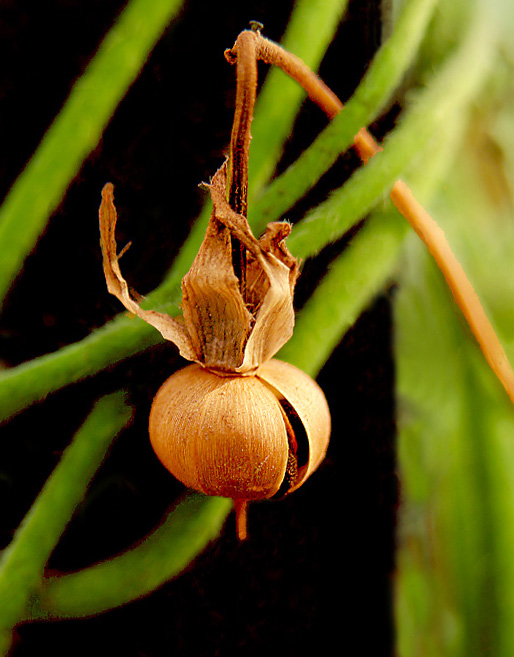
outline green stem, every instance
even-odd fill
[[[304,258],[315,255],[327,244],[338,239],[375,205],[387,195],[398,178],[405,175],[421,156],[435,136],[443,131],[448,118],[461,111],[482,85],[492,61],[494,50],[494,43],[490,22],[484,18],[473,21],[460,46],[436,75],[429,86],[418,94],[415,104],[410,107],[397,127],[386,140],[383,151],[375,155],[367,165],[357,170],[345,184],[331,195],[329,199],[316,207],[296,226],[288,241],[288,247],[296,256]]]
[[[378,293],[385,288],[396,277],[398,258],[410,229],[406,221],[389,202],[387,208],[375,210],[342,253],[329,267],[326,274],[301,310],[297,315],[293,338],[279,352],[278,357],[291,363],[313,376],[322,368],[333,350],[360,315],[371,303]],[[417,196],[425,203],[433,197],[437,188],[446,175],[456,156],[469,120],[468,112],[463,108],[451,121],[449,116],[444,131],[438,134],[424,154],[423,167],[412,175]]]
[[[119,392],[102,399],[97,403],[83,425],[78,431],[17,531],[9,547],[4,551],[0,564],[0,653],[5,654],[9,648],[12,628],[25,616],[30,597],[40,584],[45,564],[69,521],[76,507],[83,498],[85,489],[98,468],[114,438],[131,417],[131,409],[125,404],[123,394]]]
[[[190,494],[170,513],[161,526],[136,547],[114,558],[78,572],[47,580],[32,601],[30,612],[30,619],[40,619],[82,617],[95,614],[121,605],[148,594],[179,573],[217,536],[232,506],[232,501],[226,498],[216,498]]]
[[[379,49],[357,89],[340,114],[336,116],[316,139],[280,177],[273,181],[263,194],[249,209],[249,219],[255,232],[260,233],[268,222],[277,220],[307,192],[335,162],[338,156],[352,145],[354,137],[362,127],[370,124],[379,114],[391,97],[413,60],[425,32],[437,0],[410,0],[405,5],[390,38]]]
[[[170,21],[180,9],[181,0],[157,0],[149,4],[146,0],[132,0],[101,44],[97,52],[84,73],[74,86],[63,108],[45,135],[39,147],[12,187],[0,209],[0,240],[2,255],[0,262],[0,304],[20,268],[25,257],[32,250],[48,219],[61,201],[66,190],[84,160],[96,146],[115,109],[143,66],[151,50]]]

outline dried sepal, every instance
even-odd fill
[[[288,251],[284,241],[290,231],[289,224],[276,222],[270,225],[260,241],[255,238],[245,217],[234,212],[226,199],[226,162],[215,175],[209,187],[214,208],[204,242],[189,272],[183,280],[183,308],[185,323],[194,345],[200,344],[203,350],[201,363],[212,369],[246,374],[256,370],[259,365],[272,357],[291,336],[294,324],[293,293],[298,271],[297,261]],[[236,239],[246,250],[245,290],[241,291],[240,282],[235,274],[232,259],[232,238]],[[212,312],[214,308],[221,310],[217,315]],[[224,342],[226,349],[219,348]]]
[[[196,355],[197,362],[222,371],[234,371],[243,359],[243,349],[251,330],[252,316],[245,306],[239,291],[239,283],[232,266],[230,233],[225,226],[215,219],[211,218],[204,240],[189,272],[182,281],[182,306],[184,321],[190,336]]]
[[[182,298],[183,323],[165,314],[143,309],[129,291],[128,286],[120,271],[115,235],[117,215],[113,200],[113,187],[110,183],[103,188],[100,212],[100,230],[105,275],[109,291],[117,297],[127,309],[159,330],[165,339],[175,343],[184,358],[197,362],[210,369],[227,373],[250,374],[262,363],[270,359],[291,336],[294,324],[293,295],[298,269],[297,261],[288,251],[284,241],[291,229],[287,223],[272,222],[259,241],[254,237],[245,217],[233,211],[226,199],[226,162],[215,175],[209,187],[213,203],[213,212],[202,244],[189,272],[182,281]],[[243,291],[234,270],[232,255],[233,239],[246,251]]]
[[[118,298],[128,311],[136,315],[158,330],[166,340],[173,342],[179,349],[182,356],[189,360],[195,360],[195,354],[188,334],[183,324],[166,314],[144,309],[133,299],[129,291],[127,283],[121,273],[115,235],[117,216],[113,196],[113,187],[112,183],[107,183],[102,190],[102,201],[99,212],[101,243],[103,258],[103,268],[109,292]]]

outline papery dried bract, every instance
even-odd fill
[[[99,212],[101,243],[103,258],[103,267],[108,289],[110,293],[116,296],[129,311],[135,314],[158,330],[166,340],[173,342],[179,349],[182,356],[189,360],[196,360],[194,351],[188,334],[183,325],[169,315],[150,310],[143,309],[130,295],[127,283],[120,271],[115,234],[117,215],[113,199],[113,187],[112,183],[107,183],[102,190],[102,201]]]
[[[210,368],[233,373],[243,360],[244,349],[254,321],[252,315],[247,308],[241,295],[239,281],[234,272],[232,261],[232,243],[230,230],[218,219],[215,205],[203,242],[189,272],[182,281],[183,300],[182,305],[184,320],[197,356],[197,361]],[[217,173],[210,187],[212,196],[216,195],[219,178]]]
[[[143,309],[130,295],[127,284],[120,271],[115,238],[116,212],[113,201],[113,187],[109,184],[104,187],[100,212],[101,241],[104,260],[104,270],[109,290],[131,311],[159,330],[164,338],[176,344],[182,356],[215,371],[244,374],[252,373],[264,362],[270,359],[291,336],[294,324],[293,295],[298,269],[297,261],[288,251],[284,241],[291,229],[287,223],[272,223],[259,241],[254,237],[245,217],[234,212],[226,200],[226,162],[215,175],[209,187],[214,208],[203,242],[189,272],[183,279],[183,323],[165,314]],[[244,290],[235,272],[232,259],[233,239],[246,250],[246,265]]]

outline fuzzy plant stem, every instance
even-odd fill
[[[205,496],[189,492],[164,518],[162,524],[135,546],[119,555],[80,571],[47,579],[39,590],[32,598],[27,617],[33,620],[40,619],[77,618],[91,616],[127,603],[135,599],[149,594],[167,581],[180,574],[207,545],[218,536],[232,506],[232,501],[226,498]]]
[[[11,188],[0,209],[0,242],[2,253],[0,261],[0,305],[20,268],[25,257],[34,247],[49,217],[62,200],[64,193],[84,160],[96,146],[116,107],[138,74],[155,44],[172,18],[177,14],[182,4],[182,0],[156,0],[150,3],[145,0],[131,0],[100,46],[84,73],[75,84],[63,108],[44,136],[38,149]]]
[[[125,404],[123,393],[117,392],[98,401],[83,425],[79,430],[18,529],[11,543],[3,553],[0,563],[0,654],[5,655],[10,647],[12,630],[26,613],[30,598],[40,583],[46,563],[77,506],[83,498],[86,489],[114,438],[131,417],[131,409]]]
[[[249,208],[249,219],[255,234],[262,232],[268,222],[277,220],[314,186],[321,177],[352,144],[361,127],[368,125],[376,119],[389,101],[414,59],[436,5],[436,0],[409,0],[404,5],[391,35],[378,50],[354,93],[345,105],[344,111],[335,116],[309,147],[304,150],[295,161],[258,196]]]

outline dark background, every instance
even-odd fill
[[[250,541],[238,545],[231,516],[221,534],[183,575],[144,599],[90,620],[27,624],[18,629],[13,655],[26,657],[48,651],[55,656],[104,654],[132,656],[173,654],[187,656],[278,653],[293,656],[325,650],[383,656],[392,654],[391,583],[397,482],[394,472],[393,377],[389,297],[385,292],[350,330],[318,377],[333,412],[333,433],[327,457],[321,468],[298,492],[282,501],[259,503],[250,507]],[[124,273],[141,294],[158,285],[201,207],[204,193],[196,187],[219,167],[229,140],[234,98],[234,72],[222,55],[252,18],[264,22],[264,35],[280,41],[293,3],[289,1],[212,2],[187,0],[183,12],[165,33],[111,121],[100,144],[85,163],[11,291],[0,324],[0,360],[9,367],[80,339],[121,311],[119,302],[107,293],[102,271],[96,217],[102,185],[110,179],[116,186],[120,245],[131,239],[133,246],[124,258]],[[182,363],[172,346],[161,345],[56,394],[0,427],[0,540],[4,548],[96,397],[124,386],[137,410],[133,423],[118,439],[50,562],[51,570],[78,569],[122,550],[151,530],[183,489],[159,464],[148,444],[146,423],[152,397],[165,378]],[[58,0],[15,2],[0,2],[0,193],[3,197],[33,151],[124,3],[112,0]],[[378,0],[353,0],[319,73],[344,101],[353,91],[380,42],[380,8]],[[305,104],[279,170],[292,161],[326,123],[318,108]],[[304,267],[295,302],[300,307],[329,262],[344,246],[345,238]],[[308,197],[309,204],[321,200],[330,188],[341,183],[358,163],[355,154],[347,153]],[[286,215],[294,221],[302,217],[306,200]],[[388,117],[373,127],[379,138],[388,129]]]

